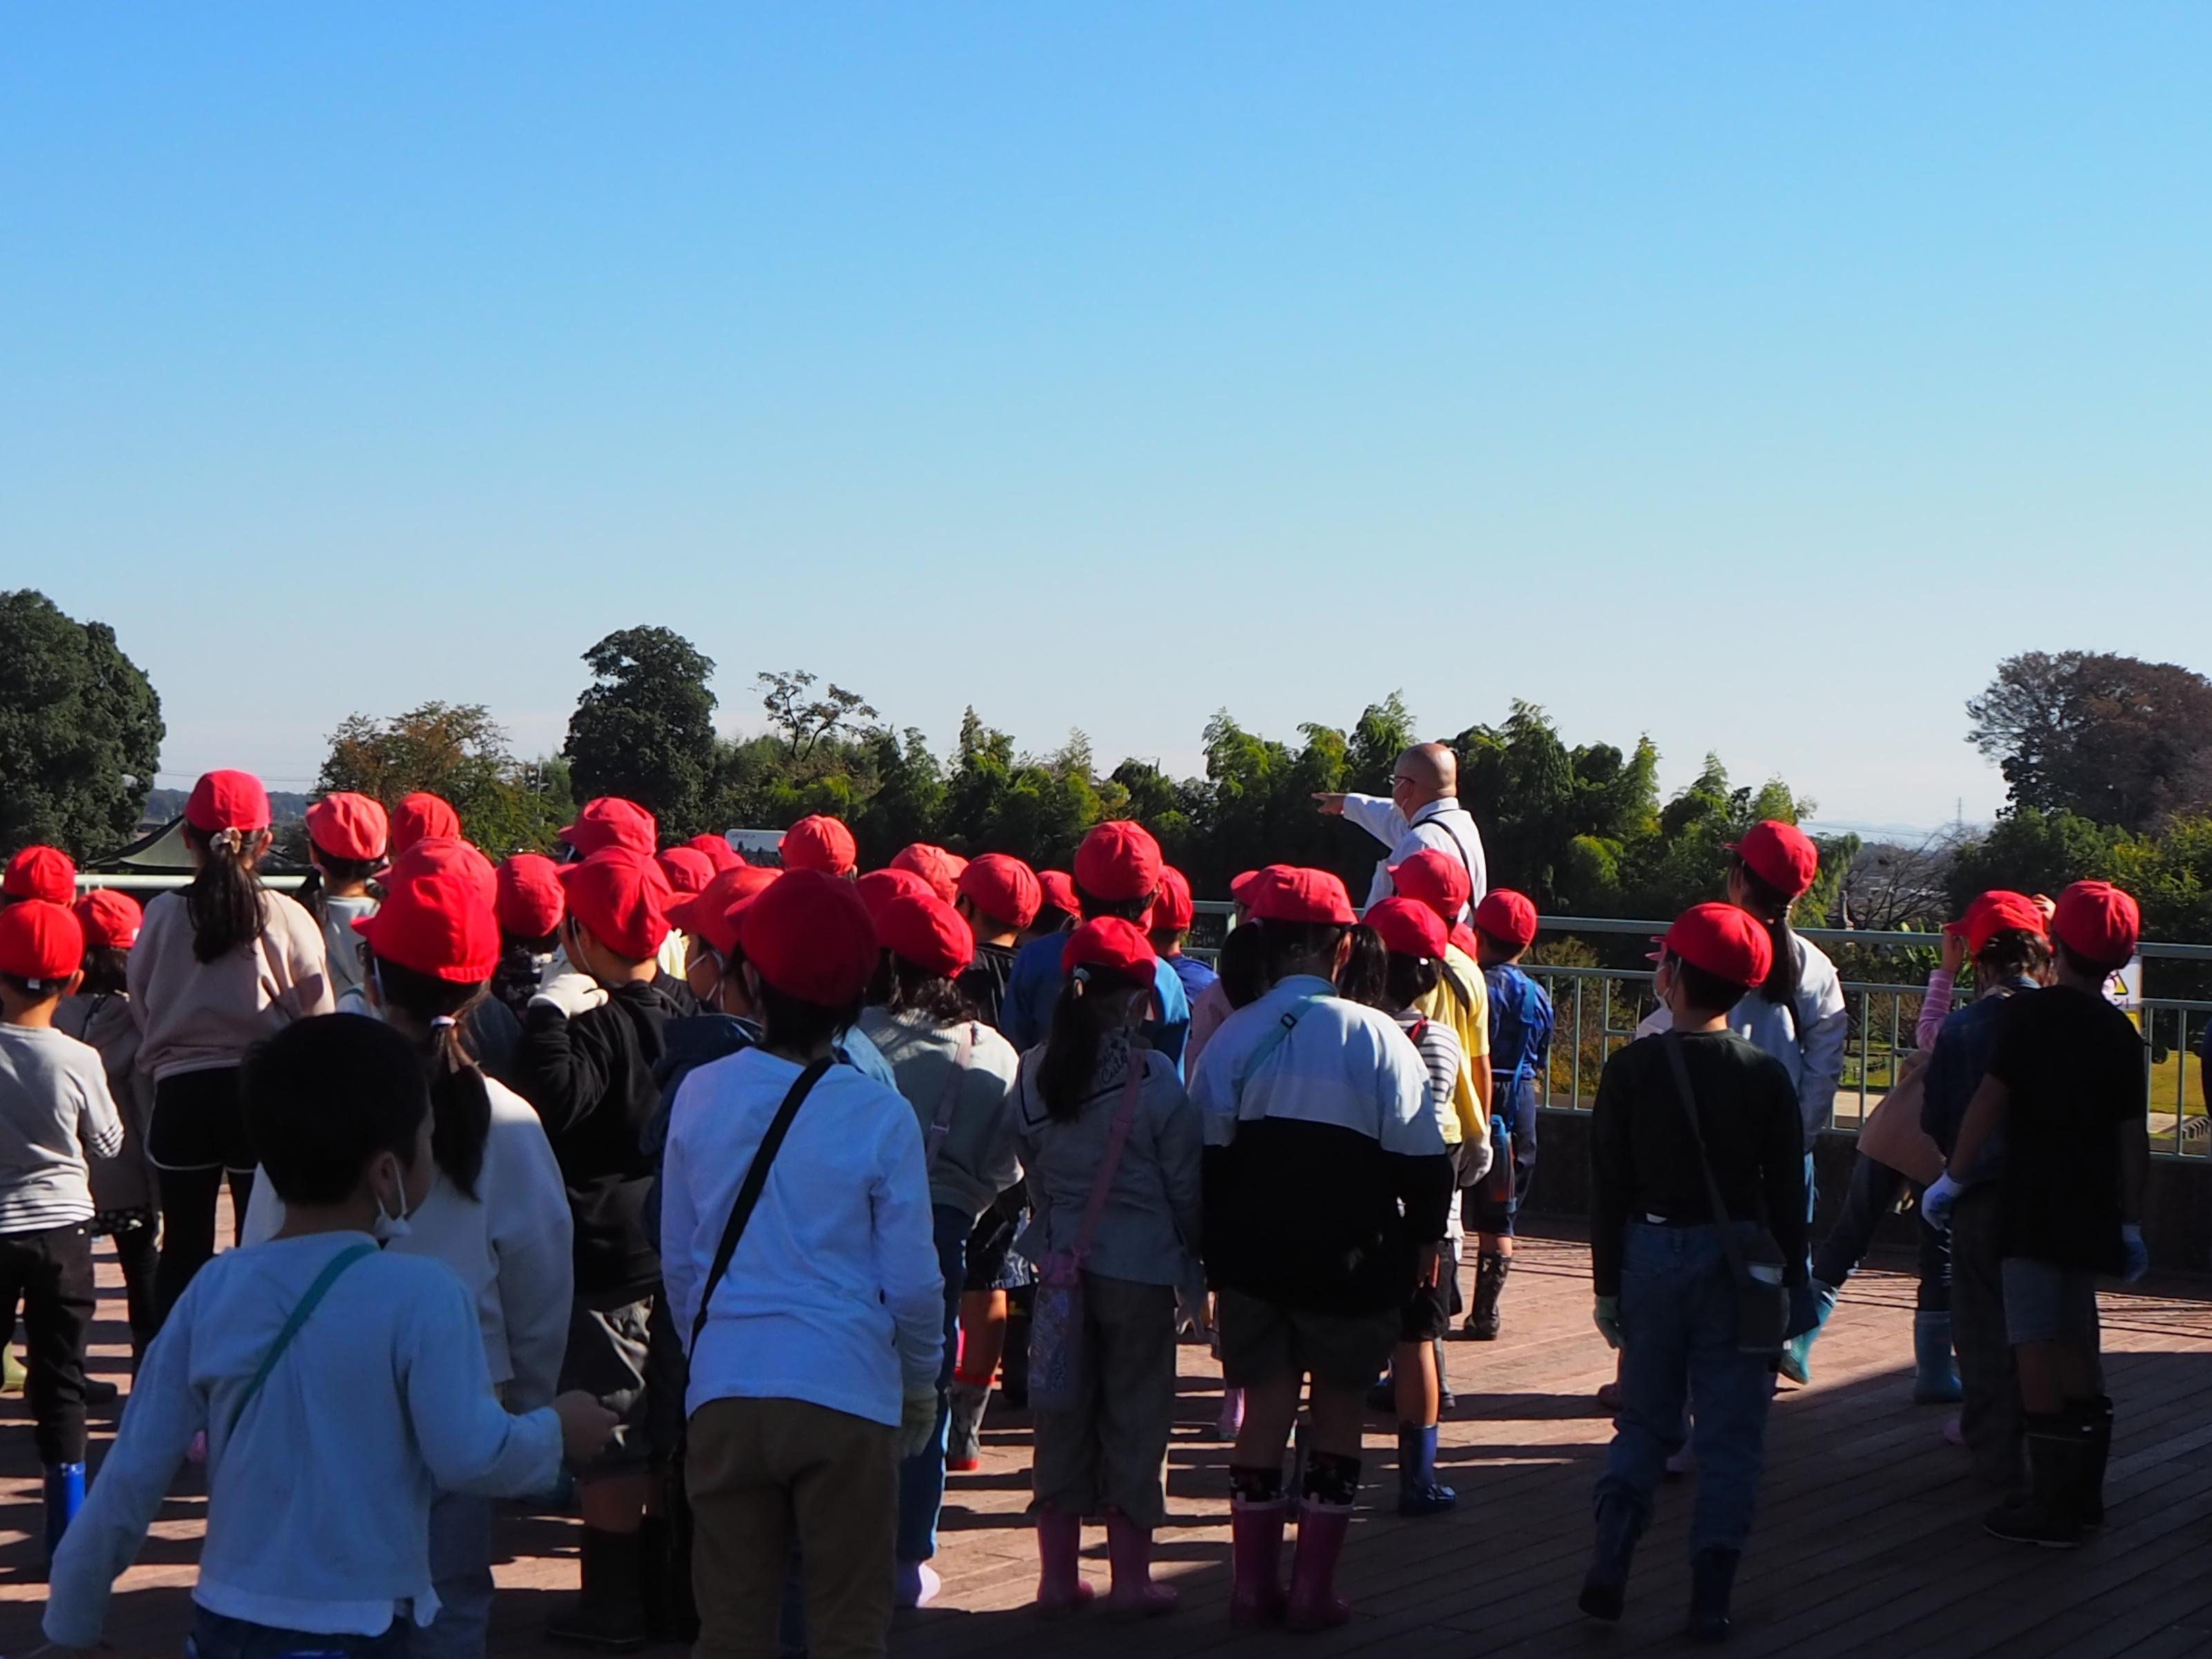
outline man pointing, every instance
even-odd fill
[[[1356,793],[1317,793],[1314,797],[1322,813],[1345,817],[1392,849],[1377,865],[1366,902],[1370,906],[1394,893],[1391,870],[1404,859],[1432,848],[1464,863],[1471,880],[1470,907],[1480,902],[1487,888],[1483,847],[1477,826],[1456,799],[1456,757],[1446,744],[1431,743],[1410,747],[1396,758],[1389,799]]]

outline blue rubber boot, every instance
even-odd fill
[[[86,1491],[86,1473],[83,1462],[46,1466],[45,1479],[46,1556],[50,1565],[62,1537],[82,1507]]]
[[[1398,1436],[1399,1484],[1398,1513],[1402,1516],[1420,1517],[1445,1512],[1455,1507],[1456,1495],[1453,1488],[1438,1483],[1434,1474],[1438,1430],[1434,1425],[1424,1427],[1401,1425]]]
[[[1963,1389],[1953,1360],[1952,1317],[1948,1312],[1917,1311],[1913,1328],[1916,1368],[1913,1399],[1918,1404],[1956,1403],[1963,1399]]]
[[[1779,1366],[1782,1376],[1802,1386],[1809,1382],[1809,1352],[1838,1303],[1838,1291],[1815,1279],[1810,1286],[1815,1302],[1816,1322],[1811,1330],[1785,1342]]]

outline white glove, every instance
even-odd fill
[[[529,1006],[551,1006],[570,1018],[603,1005],[607,1000],[605,990],[592,977],[572,969],[547,980],[530,1000]]]
[[[1460,1172],[1460,1180],[1463,1188],[1471,1187],[1486,1178],[1494,1165],[1496,1152],[1495,1145],[1486,1132],[1475,1145],[1475,1151],[1471,1156],[1463,1150],[1462,1154],[1467,1164]]]
[[[903,1395],[896,1449],[898,1456],[902,1459],[917,1455],[930,1449],[935,1439],[939,1409],[939,1395],[933,1385],[916,1391],[911,1389]]]
[[[1966,1188],[1955,1182],[1947,1169],[1923,1194],[1920,1201],[1922,1213],[1928,1224],[1940,1232],[1948,1232],[1950,1228],[1952,1213],[1957,1200]]]

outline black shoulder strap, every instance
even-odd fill
[[[1675,1087],[1698,1155],[1714,1220],[1722,1226],[1724,1253],[1737,1283],[1747,1282],[1747,1266],[1730,1222],[1730,1217],[1712,1167],[1703,1135],[1697,1104],[1679,1033],[1670,1030],[1661,1035]]]
[[[805,1098],[835,1061],[830,1056],[813,1061],[793,1083],[764,1135],[738,1190],[702,1291],[690,1335],[690,1349],[695,1352],[707,1324],[711,1298],[726,1274],[737,1247],[762,1194],[774,1160]]]

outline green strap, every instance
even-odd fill
[[[375,1244],[357,1244],[338,1253],[326,1265],[300,1300],[272,1343],[232,1414],[229,1433],[234,1433],[246,1410],[261,1391],[272,1370],[320,1301],[340,1277],[359,1261],[379,1252]]]

